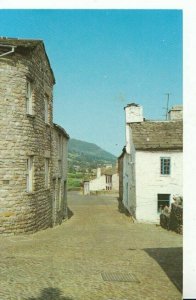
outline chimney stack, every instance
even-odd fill
[[[182,120],[183,118],[183,106],[181,105],[175,105],[177,106],[173,106],[171,110],[168,113],[168,118],[170,121],[175,120]]]
[[[138,105],[139,104],[132,103],[130,104],[128,104],[125,108],[126,126],[126,151],[129,155],[131,151],[131,144],[130,127],[130,123],[143,122],[143,107]]]
[[[142,122],[143,120],[143,107],[137,104],[133,103],[129,104],[125,107],[126,120],[126,124],[127,123]]]

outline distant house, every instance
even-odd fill
[[[47,55],[45,49],[43,41],[39,40],[31,40],[0,38],[0,78],[0,153],[0,233],[11,234],[17,234],[27,232],[34,232],[61,223],[63,219],[67,217],[66,187],[67,173],[67,145],[69,137],[63,128],[53,123],[53,87],[55,83],[54,75]]]
[[[125,108],[126,116],[126,145],[118,159],[119,167],[119,182],[120,198],[124,206],[135,219],[139,221],[144,221],[155,222],[159,221],[159,215],[161,211],[166,205],[169,206],[172,200],[173,196],[177,194],[182,195],[182,150],[183,146],[182,137],[183,133],[182,112],[182,106],[175,106],[169,112],[167,121],[148,121],[143,119],[143,110],[141,106],[132,103]]]
[[[91,192],[100,191],[111,191],[118,192],[119,188],[119,178],[118,171],[116,167],[112,167],[112,165],[108,165],[108,166],[100,168],[101,167],[97,168],[97,171],[96,178],[89,181],[85,181],[84,184],[84,193],[87,194]]]

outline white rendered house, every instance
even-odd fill
[[[108,167],[104,167],[106,168],[97,168],[97,174],[96,178],[89,181],[89,189],[90,193],[92,191],[118,191],[119,189],[119,176],[116,168]]]
[[[137,221],[146,222],[155,222],[159,221],[159,215],[161,211],[166,205],[170,206],[173,196],[177,194],[182,195],[182,176],[183,178],[182,161],[183,156],[182,149],[183,144],[182,139],[183,130],[182,117],[182,106],[177,106],[171,109],[169,113],[169,120],[165,121],[148,121],[144,120],[142,107],[136,104],[130,104],[125,108],[126,116],[126,146],[120,157],[122,170],[120,173],[122,177],[122,201],[124,206]]]

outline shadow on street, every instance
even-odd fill
[[[130,213],[128,211],[124,206],[122,200],[121,201],[119,197],[117,198],[118,202],[118,211],[123,214],[124,214],[129,217],[130,217]]]
[[[68,207],[67,206],[67,211],[68,219],[70,219],[74,214],[72,210]]]
[[[150,256],[157,261],[167,275],[179,291],[182,293],[182,249],[183,248],[180,247],[176,248],[154,248],[144,249],[148,254]]]
[[[44,288],[41,292],[40,296],[39,296],[35,298],[35,297],[28,298],[25,300],[73,300],[73,298],[63,296],[61,290],[57,288],[54,288],[50,287],[48,288]]]

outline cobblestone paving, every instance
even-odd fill
[[[32,235],[20,236],[0,237],[0,300],[48,300],[156,300],[176,300],[182,299],[182,237],[174,232],[169,232],[156,225],[146,224],[133,224],[127,216],[118,212],[118,203],[116,198],[109,196],[82,196],[75,194],[68,194],[69,207],[73,213],[72,217],[61,225]],[[103,280],[101,273],[132,274],[138,281],[129,282],[107,281]]]

